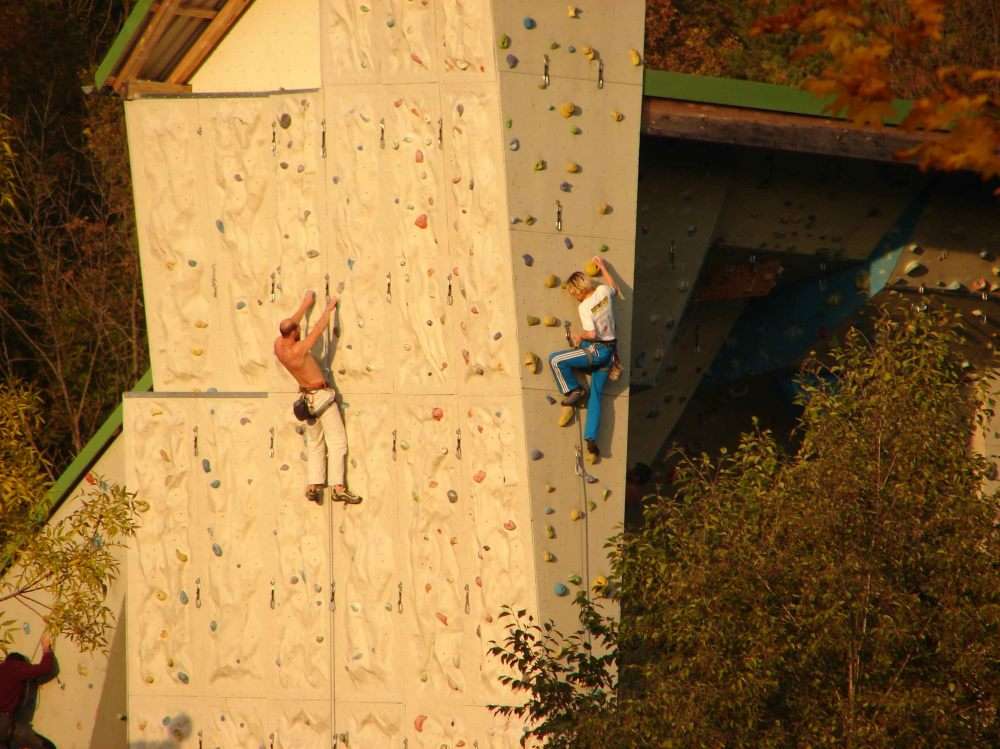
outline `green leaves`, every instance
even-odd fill
[[[799,449],[784,455],[769,432],[756,430],[744,436],[737,449],[718,458],[681,455],[673,493],[649,504],[641,531],[614,539],[614,584],[623,610],[620,627],[580,597],[581,630],[568,638],[515,616],[506,641],[492,649],[516,675],[509,684],[528,699],[515,713],[530,720],[536,735],[559,747],[997,746],[1000,699],[1000,543],[997,494],[986,491],[989,462],[969,449],[977,423],[987,423],[991,374],[971,383],[963,367],[962,339],[950,314],[907,312],[900,318],[879,314],[866,331],[852,330],[838,349],[803,364]]]

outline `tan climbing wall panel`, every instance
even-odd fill
[[[444,174],[447,200],[448,239],[453,265],[449,272],[449,313],[457,319],[458,332],[452,338],[460,349],[451,356],[458,369],[459,391],[465,393],[514,393],[519,385],[515,316],[507,301],[513,293],[510,255],[500,229],[507,221],[502,165],[496,157],[500,147],[497,96],[490,86],[469,84],[442,87],[443,133],[446,145]]]
[[[147,327],[150,343],[150,358],[156,384],[161,389],[201,389],[217,381],[222,362],[215,360],[213,342],[218,340],[210,326],[214,318],[213,276],[203,215],[205,178],[197,116],[197,104],[172,100],[145,100],[126,107],[141,263],[144,283]]]
[[[559,0],[514,0],[494,4],[496,38],[509,37],[509,46],[498,53],[500,70],[523,74],[534,82],[540,82],[544,69],[544,57],[548,55],[550,77],[587,80],[596,88],[600,69],[605,81],[642,86],[643,69],[630,54],[630,50],[642,51],[645,7],[638,2],[581,2],[568,4]],[[506,59],[509,53],[518,58],[513,68]],[[534,21],[534,27],[529,30],[530,21]],[[570,8],[576,12],[572,17],[569,12]]]
[[[323,81],[326,85],[387,82],[408,83],[437,81],[446,76],[493,77],[494,63],[491,53],[489,3],[484,0],[418,0],[392,0],[386,3],[368,5],[347,0],[320,0]]]
[[[466,623],[469,612],[469,582],[472,576],[472,560],[475,552],[471,521],[459,494],[460,466],[456,452],[458,416],[456,398],[412,398],[397,414],[398,430],[397,454],[399,498],[399,523],[404,574],[404,651],[407,665],[402,675],[407,699],[428,694],[458,700],[467,692],[467,677],[463,670],[464,640],[472,633]]]
[[[137,204],[151,349],[160,353],[153,360],[154,381],[158,389],[291,390],[294,383],[275,361],[271,349],[279,319],[293,312],[306,288],[316,289],[323,298],[328,258],[320,249],[321,101],[316,93],[254,97],[135,101],[128,105],[130,128],[157,145],[137,149],[134,178],[139,199]]]
[[[139,749],[169,746],[200,746],[211,749],[232,747],[290,749],[326,749],[331,746],[332,738],[329,701],[286,701],[255,699],[215,699],[181,702],[178,697],[133,697],[129,718],[131,745]]]
[[[733,181],[719,228],[718,241],[722,244],[732,243],[753,250],[799,254],[824,254],[834,258],[861,260],[869,257],[882,237],[894,224],[912,196],[915,175],[907,175],[892,164],[853,162],[849,171],[836,161],[821,161],[807,155],[789,154],[747,153]]]
[[[337,730],[335,737],[334,749],[379,749],[403,745],[403,718],[401,705],[381,702],[364,703],[354,702],[346,702],[337,704]]]
[[[651,168],[645,171],[639,187],[638,230],[636,249],[636,277],[643,280],[636,286],[633,334],[629,354],[632,382],[637,385],[653,385],[661,380],[667,367],[671,366],[671,345],[698,278],[703,262],[715,236],[720,215],[724,207],[730,178],[726,170],[706,170],[703,165],[690,163],[689,158],[680,153],[669,167]]]
[[[505,127],[510,219],[517,231],[547,233],[560,231],[568,236],[616,238],[630,242],[635,232],[636,182],[641,92],[638,87],[609,83],[601,90],[590,82],[553,77],[549,87],[541,90],[535,77],[507,73],[500,77]],[[561,206],[561,230],[557,230],[557,201]],[[564,118],[563,106],[572,107],[572,116]]]
[[[398,346],[393,311],[393,274],[398,268],[392,255],[382,209],[384,201],[380,181],[369,178],[380,171],[381,126],[381,99],[373,89],[351,88],[349,94],[329,86],[325,91],[327,145],[325,199],[331,291],[343,295],[338,314],[339,337],[334,354],[333,371],[337,387],[348,392],[391,392]]]
[[[511,396],[504,398],[460,397],[458,427],[461,431],[461,458],[462,484],[458,491],[458,505],[473,518],[475,549],[469,599],[476,637],[467,639],[465,656],[469,672],[474,674],[476,699],[479,704],[510,699],[497,680],[503,670],[498,660],[484,656],[491,642],[504,639],[503,621],[499,617],[503,606],[528,607],[535,605],[537,569],[531,551],[530,527],[533,522],[530,511],[523,451],[524,424],[520,397]]]
[[[399,664],[404,655],[401,632],[403,627],[400,607],[403,555],[398,543],[396,469],[392,454],[395,423],[390,405],[383,397],[353,395],[346,398],[344,413],[349,446],[348,479],[352,488],[366,498],[360,508],[348,508],[340,517],[333,534],[336,592],[334,601],[335,665],[336,693],[353,700],[402,699]]]
[[[126,400],[126,428],[130,436],[128,478],[151,507],[131,553],[129,611],[130,697],[170,697],[185,706],[202,699],[271,698],[331,700],[330,662],[331,632],[327,608],[330,595],[329,509],[308,504],[301,497],[304,474],[301,437],[288,422],[288,396],[262,397],[134,397]]]

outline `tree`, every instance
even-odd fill
[[[821,65],[818,72],[804,83],[806,89],[820,96],[832,98],[828,108],[832,114],[845,114],[856,122],[881,124],[894,116],[893,100],[914,97],[913,105],[900,124],[907,130],[948,131],[945,137],[929,141],[901,155],[916,159],[922,168],[975,171],[987,180],[1000,176],[1000,47],[996,38],[1000,31],[1000,15],[995,2],[946,2],[942,0],[792,0],[777,13],[760,18],[754,29],[758,33],[802,36],[794,57]],[[976,45],[967,43],[977,36],[977,20],[987,29],[987,54],[970,54]]]
[[[35,444],[42,421],[39,415],[40,397],[31,387],[13,381],[0,384],[0,566],[4,575],[0,581],[0,605],[15,600],[44,619],[49,631],[68,638],[84,651],[107,648],[107,635],[114,615],[104,603],[110,583],[119,575],[118,557],[136,530],[139,514],[146,505],[125,489],[88,473],[88,488],[79,508],[56,522],[47,522],[51,508],[47,499],[48,484],[43,466],[44,460]],[[0,610],[0,650],[7,650],[18,622],[6,617]]]
[[[682,458],[673,495],[654,498],[639,532],[613,540],[613,576],[607,592],[623,606],[620,630],[584,600],[580,601],[582,628],[573,638],[546,639],[530,622],[514,619],[497,651],[517,675],[509,685],[528,698],[525,705],[506,710],[531,719],[535,736],[565,747],[785,747],[792,746],[895,747],[1000,746],[1000,540],[998,493],[984,490],[992,473],[989,460],[969,450],[971,436],[991,415],[985,392],[989,376],[971,384],[953,314],[908,312],[901,317],[877,316],[868,335],[856,328],[826,357],[810,356],[802,371],[801,445],[791,454],[782,453],[769,432],[751,431],[732,454]],[[595,664],[590,643],[606,644],[611,658]]]

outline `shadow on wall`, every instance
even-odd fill
[[[169,719],[164,725],[165,732],[169,733],[171,737],[160,741],[143,741],[128,743],[128,749],[182,749],[187,739],[193,735],[193,724],[191,718],[182,712],[176,716]]]
[[[126,607],[123,600],[117,614],[117,623],[108,658],[107,670],[97,710],[97,715],[89,745],[93,747],[124,747],[127,740],[127,725],[123,717],[127,714],[125,634],[126,630]]]

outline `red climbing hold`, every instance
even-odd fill
[[[416,163],[423,163],[424,159],[424,155],[422,151],[423,150],[418,149],[415,154],[415,159]]]
[[[439,408],[440,407],[435,407],[432,411],[432,416],[435,421],[440,421],[443,419],[444,415],[443,409]]]
[[[486,477],[486,472],[482,470],[478,470],[473,476],[473,480],[477,483],[481,483]]]
[[[426,229],[428,225],[428,218],[426,214],[420,214],[416,219],[414,223],[418,228],[422,229]]]
[[[92,473],[88,472],[85,476],[85,479],[89,485],[96,485],[98,480],[94,477]]]
[[[443,625],[448,626],[448,620],[446,615],[438,611],[436,614],[437,619],[442,622]]]
[[[516,524],[511,520],[509,520],[504,523],[504,528],[509,531],[512,531],[516,529]]]
[[[428,716],[422,714],[415,717],[414,722],[414,727],[417,732],[422,732],[424,723]]]

